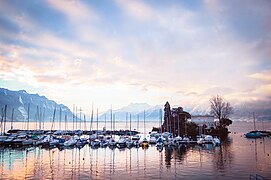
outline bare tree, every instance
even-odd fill
[[[228,102],[221,97],[221,96],[218,95],[213,97],[210,100],[211,109],[210,113],[216,117],[220,121],[222,119],[228,119],[231,114],[233,113],[233,109],[229,102]]]
[[[222,110],[222,118],[224,119],[228,119],[231,114],[233,113],[233,109],[229,102],[227,102],[226,101],[225,106]]]

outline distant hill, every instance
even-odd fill
[[[115,110],[113,110],[113,114],[115,114],[116,120],[117,121],[125,121],[126,119],[126,112],[128,116],[128,121],[131,113],[131,117],[132,121],[136,121],[139,116],[139,121],[143,121],[144,119],[144,109],[145,111],[145,120],[148,121],[158,121],[160,117],[159,114],[160,109],[162,109],[162,106],[156,105],[158,106],[152,106],[146,103],[130,103],[130,104],[119,109]],[[110,118],[111,113],[110,110],[107,111],[99,116],[100,121],[104,120],[106,113],[107,119],[111,119]]]
[[[37,106],[42,113],[45,112],[45,116],[44,117],[45,121],[52,121],[53,117],[53,113],[56,106],[56,115],[55,120],[58,121],[60,117],[60,107],[62,111],[62,121],[66,113],[68,121],[72,121],[72,113],[68,107],[62,104],[57,104],[55,101],[47,99],[45,96],[41,96],[37,94],[28,94],[25,90],[15,91],[7,90],[9,89],[0,88],[0,110],[1,116],[4,109],[5,105],[7,105],[7,121],[11,120],[12,108],[14,108],[14,121],[26,121],[28,117],[28,104],[30,108],[29,115],[30,121],[35,121],[38,117],[38,113]],[[146,103],[130,103],[130,104],[119,109],[112,111],[115,115],[117,121],[125,121],[126,117],[126,113],[128,113],[128,121],[130,114],[133,121],[137,121],[138,115],[140,121],[143,121],[144,113],[145,109],[145,113],[146,121],[160,121],[160,110],[162,110],[162,120],[163,118],[163,114],[164,104],[160,105],[153,106]],[[255,112],[257,120],[271,120],[271,103],[267,101],[251,101],[241,104],[233,105],[234,109],[234,113],[231,118],[232,120],[237,121],[253,121],[252,113]],[[185,106],[185,104],[177,105],[171,105],[171,107],[175,107],[182,106],[184,110],[188,112],[192,115],[204,115],[209,114],[210,111],[209,106],[207,101],[203,104],[198,104],[194,106]],[[103,121],[106,113],[107,120],[110,120],[110,109],[104,113],[99,115],[99,121]]]
[[[252,121],[253,119],[252,113],[255,112],[256,116],[256,120],[260,120],[269,121],[271,120],[271,104],[266,101],[253,101],[240,104],[233,104],[234,112],[231,116],[232,121]],[[128,114],[128,121],[130,112],[133,120],[137,120],[137,116],[139,115],[140,121],[143,121],[144,113],[145,109],[146,121],[158,121],[160,118],[159,112],[162,108],[162,118],[163,114],[164,105],[160,105],[152,106],[145,103],[132,103],[118,110],[114,110],[113,114],[114,113],[117,121],[125,121],[126,117],[126,111]],[[192,115],[206,115],[210,113],[210,108],[208,102],[203,103],[205,104],[198,104],[194,106],[176,105],[171,105],[171,107],[175,107],[182,106],[184,110],[188,112]],[[98,117],[102,120],[104,119],[104,113]],[[106,113],[109,118],[110,116],[110,109]]]
[[[271,121],[271,105],[270,101],[249,101],[251,102],[247,102],[240,104],[234,106],[234,113],[232,117],[233,120],[246,121],[253,121],[253,111],[255,114],[256,120]]]
[[[0,100],[1,116],[2,118],[2,113],[4,109],[5,105],[7,105],[7,120],[9,121],[11,120],[12,110],[14,107],[14,121],[26,121],[28,117],[28,106],[30,107],[29,110],[29,117],[30,121],[34,121],[38,120],[39,116],[44,113],[45,111],[44,116],[45,121],[51,121],[53,118],[54,109],[56,108],[56,112],[55,119],[56,120],[58,121],[60,117],[60,109],[61,107],[62,115],[62,121],[64,121],[64,117],[67,113],[67,118],[70,119],[72,118],[72,113],[68,107],[62,104],[57,104],[55,101],[47,99],[45,96],[41,96],[37,94],[30,94],[25,91],[26,90],[15,91],[7,90],[9,89],[0,88]]]

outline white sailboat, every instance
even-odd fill
[[[144,112],[144,138],[141,144],[142,148],[144,149],[149,147],[149,142],[146,137],[146,133],[145,124],[145,109]]]

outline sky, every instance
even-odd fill
[[[252,101],[267,102],[271,100],[271,1],[267,0],[229,0],[225,1],[209,0],[196,1],[172,0],[165,1],[155,0],[111,0],[91,0],[87,1],[71,0],[50,0],[46,1],[26,0],[0,0],[0,86],[13,90],[25,89],[29,93],[38,93],[72,108],[73,104],[80,106],[84,109],[90,109],[92,102],[103,111],[110,108],[111,104],[115,108],[120,108],[130,103],[147,103],[151,105],[163,104],[167,101],[174,105],[191,106],[208,102],[211,97],[218,94],[222,96],[233,104],[244,103]]]

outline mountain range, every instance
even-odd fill
[[[61,116],[63,121],[66,114],[68,116],[67,117],[71,119],[72,115],[72,113],[68,107],[62,104],[59,104],[52,100],[47,99],[45,96],[41,96],[37,94],[30,94],[28,93],[24,90],[14,91],[2,88],[0,88],[0,101],[1,115],[1,119],[4,115],[5,111],[5,106],[7,107],[6,111],[6,115],[7,121],[11,121],[12,117],[12,109],[14,109],[13,117],[14,121],[24,121],[28,120],[28,113],[29,115],[29,121],[37,121],[42,119],[49,120],[53,120],[54,112],[55,110],[55,119],[60,119],[60,115]],[[60,114],[60,110],[61,108],[61,112]]]
[[[58,122],[62,114],[62,119],[63,121],[66,114],[68,121],[72,121],[73,114],[69,108],[63,104],[59,104],[52,100],[50,100],[44,96],[41,96],[37,94],[29,94],[24,90],[14,91],[2,88],[0,88],[0,99],[1,117],[3,117],[4,109],[7,104],[7,120],[10,121],[11,119],[12,110],[14,107],[14,121],[26,121],[28,118],[28,106],[29,108],[29,120],[32,121],[38,120],[41,118],[47,121],[52,121],[55,110],[55,118]],[[158,121],[163,117],[163,113],[164,105],[159,105],[153,106],[146,103],[130,103],[130,104],[119,109],[114,109],[113,114],[115,115],[116,121],[125,121],[126,119],[130,120],[130,113],[132,120],[137,120],[139,117],[139,121],[143,121],[144,113],[145,109],[145,117],[146,121]],[[233,105],[234,113],[231,117],[232,120],[237,121],[253,121],[252,113],[255,112],[257,120],[271,120],[271,106],[269,102],[264,102],[256,101],[254,102],[248,102],[241,104]],[[210,108],[205,104],[199,104],[195,106],[188,106],[182,105],[185,111],[189,112],[192,115],[204,115],[209,114]],[[104,121],[106,115],[108,121],[111,117],[111,110],[107,110],[107,111],[99,115],[99,120]],[[171,107],[178,107],[178,105],[171,105]],[[60,116],[60,108],[61,110],[61,114]]]

